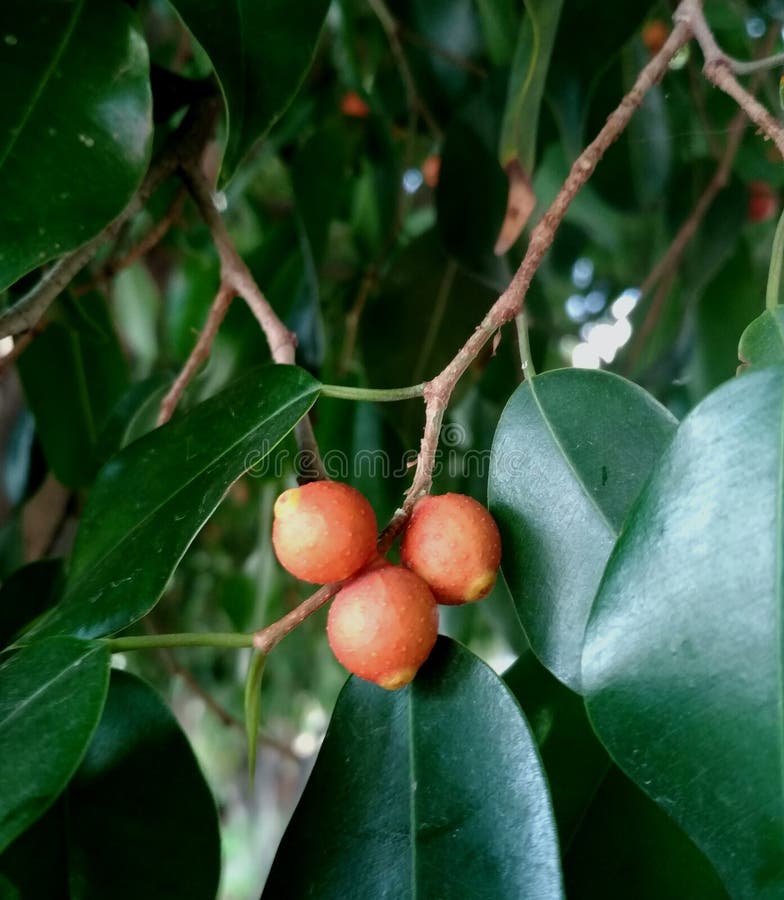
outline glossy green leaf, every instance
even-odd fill
[[[7,646],[23,628],[54,605],[62,589],[63,577],[63,562],[59,559],[42,559],[28,564],[15,571],[0,587],[0,647]]]
[[[518,31],[518,23],[519,15],[516,3],[512,0],[476,0],[477,12],[486,48],[492,62],[496,65],[510,65],[514,56],[516,43],[515,38]]]
[[[126,361],[102,298],[93,294],[87,302],[78,300],[68,306],[67,322],[54,321],[27,348],[18,361],[18,369],[29,407],[35,418],[36,428],[48,463],[58,480],[70,487],[80,487],[89,483],[97,470],[99,461],[96,447],[100,432],[112,407],[126,388],[128,375]],[[52,378],[52,371],[57,371],[57,378]]]
[[[228,120],[228,141],[224,161],[224,173],[230,175],[255,140],[261,137],[284,112],[298,90],[310,66],[329,4],[328,0],[307,0],[294,4],[280,0],[173,0],[173,4],[189,29],[210,57],[225,98]]]
[[[161,402],[171,385],[173,378],[160,374],[156,374],[135,383],[124,393],[110,411],[100,431],[96,445],[95,454],[100,463],[105,463],[110,457],[130,443],[152,430],[156,425]]]
[[[760,367],[784,361],[784,306],[779,306],[774,309],[765,311],[762,315],[752,321],[742,333],[738,348],[738,355],[742,369]]]
[[[572,900],[664,900],[668,898],[689,898],[695,900],[727,900],[728,895],[711,864],[675,823],[645,794],[622,774],[617,767],[613,765],[596,793],[577,834],[564,857],[564,873],[567,895]]]
[[[68,637],[58,637],[30,644],[17,652],[0,665],[0,851],[44,813],[62,791],[79,763],[100,717],[108,685],[109,653],[105,646]]]
[[[0,186],[4,211],[0,223],[0,290],[33,268],[88,241],[121,211],[140,182],[148,162],[152,125],[147,46],[139,30],[135,13],[127,4],[94,0],[70,2],[6,0],[0,9],[0,72]]]
[[[184,900],[212,900],[216,896],[220,870],[220,840],[215,803],[187,739],[170,710],[153,689],[135,676],[115,670],[112,675],[105,711],[82,762],[68,790],[68,838],[71,900],[102,900],[107,897],[132,900],[145,896]]]
[[[71,633],[88,638],[115,632],[141,617],[155,605],[180,558],[232,483],[273,449],[308,410],[317,396],[319,384],[301,369],[288,366],[261,366],[229,387],[190,411],[133,443],[106,464],[97,477],[82,518],[61,603],[34,630],[36,634]]]
[[[784,443],[784,367],[778,365],[752,372],[717,389],[684,420],[628,517],[607,567],[586,631],[582,675],[590,715],[602,741],[627,774],[668,812],[712,861],[733,898],[779,899],[784,891],[784,720],[782,716],[782,647],[779,626],[784,598],[782,563]]]
[[[499,148],[499,161],[504,168],[516,160],[526,175],[530,179],[535,164],[539,115],[552,53],[564,0],[525,0],[526,11],[521,24],[509,81]]]
[[[502,569],[534,652],[554,675],[577,692],[580,688],[580,661],[585,624],[606,563],[627,512],[675,429],[675,420],[655,400],[633,383],[601,370],[560,369],[529,379],[512,395],[500,419],[492,449],[488,491],[490,507],[501,529],[503,544]]]
[[[473,900],[545,900],[563,897],[556,836],[547,789],[536,750],[525,719],[501,679],[467,650],[442,636],[412,685],[392,694],[353,677],[342,691],[316,765],[280,846],[263,895],[268,898],[317,896],[325,900],[362,898],[469,897]]]
[[[562,849],[568,849],[611,765],[609,758],[590,725],[582,698],[561,683],[544,668],[529,649],[502,677],[519,702],[529,723],[540,753],[547,776]]]
[[[0,856],[0,896],[30,900],[68,897],[72,900],[102,900],[109,896],[122,900],[136,900],[144,896],[166,897],[172,900],[213,900],[216,894],[220,865],[219,831],[214,801],[185,735],[164,703],[150,687],[134,676],[113,669],[104,712],[80,766],[62,798]]]

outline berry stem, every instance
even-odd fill
[[[223,633],[198,632],[194,633],[179,633],[130,636],[106,639],[105,641],[111,652],[116,653],[136,650],[187,647],[245,648],[253,646],[253,635],[240,633]]]
[[[402,388],[382,389],[364,388],[324,384],[321,389],[321,395],[329,397],[357,401],[384,402],[391,402],[423,397],[424,385],[420,384]]]

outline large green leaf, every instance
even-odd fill
[[[629,515],[606,570],[587,629],[582,672],[589,713],[605,746],[625,771],[677,821],[714,864],[733,897],[763,900],[784,896],[784,737],[781,623],[783,598],[782,559],[784,468],[784,367],[778,365],[752,372],[717,389],[685,419]]]
[[[220,842],[215,804],[189,744],[171,712],[152,689],[133,675],[113,670],[104,712],[83,759],[62,800],[0,856],[0,896],[14,898],[41,898],[68,897],[72,900],[102,900],[107,897],[132,900],[145,896],[187,900],[214,900],[220,868]]]
[[[582,698],[563,685],[543,667],[529,650],[523,654],[511,668],[505,672],[503,678],[518,700],[529,723],[541,755],[550,786],[551,795],[562,848],[567,850],[611,764],[608,756],[591,728]]]
[[[31,644],[16,653],[0,666],[0,852],[44,813],[62,791],[79,763],[100,717],[108,685],[109,653],[105,646],[68,637],[58,637]]]
[[[114,330],[103,297],[93,295],[67,306],[68,322],[53,321],[27,348],[17,363],[28,405],[35,418],[36,428],[47,462],[60,482],[71,487],[79,487],[88,484],[98,468],[97,444],[99,435],[112,407],[126,388],[128,378],[127,363]],[[57,378],[52,378],[52,371],[57,371]]]
[[[784,305],[768,310],[750,323],[742,333],[738,348],[738,357],[744,369],[750,367],[760,367],[784,361]]]
[[[119,900],[135,900],[143,896],[188,900],[212,900],[216,895],[220,869],[220,839],[215,804],[193,752],[171,711],[148,685],[130,674],[113,671],[104,714],[68,791],[69,822],[68,835],[71,898],[75,900],[101,900],[110,896]]]
[[[263,896],[268,898],[317,896],[325,900],[363,898],[463,897],[481,900],[562,898],[557,842],[548,793],[535,746],[523,715],[500,678],[464,648],[442,637],[412,685],[392,694],[352,677],[341,694],[314,770],[276,856]]]
[[[572,900],[666,900],[670,898],[689,898],[693,900],[727,900],[728,896],[711,864],[676,824],[645,794],[623,775],[617,767],[613,765],[598,790],[564,859],[564,875],[568,897]]]
[[[317,396],[319,384],[303,370],[289,366],[263,366],[246,375],[226,390],[200,404],[186,414],[136,441],[107,463],[97,477],[82,518],[61,603],[34,629],[36,634],[69,633],[88,638],[114,632],[135,621],[155,605],[180,558],[232,483],[273,449],[308,410]]]
[[[225,174],[230,175],[255,140],[263,135],[284,112],[299,88],[310,66],[330,0],[304,0],[295,4],[281,0],[171,0],[190,30],[209,55],[224,94],[228,119],[228,140],[224,162]]]
[[[675,420],[656,401],[632,383],[604,371],[562,369],[531,378],[513,394],[502,415],[493,444],[488,488],[490,507],[501,529],[503,544],[503,571],[534,652],[562,682],[580,691],[580,661],[585,624],[606,563],[627,512],[675,428]]]
[[[61,559],[41,559],[30,563],[16,570],[5,580],[0,588],[0,647],[7,646],[26,625],[54,605],[62,589],[63,575],[63,563]]]
[[[0,218],[0,290],[29,270],[86,242],[121,211],[139,184],[148,162],[152,126],[147,47],[133,12],[127,4],[97,0],[77,0],[66,4],[56,0],[6,0],[0,8],[0,72],[0,191],[3,197],[3,214]]]

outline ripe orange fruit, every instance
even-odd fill
[[[487,509],[471,497],[454,493],[423,497],[415,506],[401,543],[401,561],[427,582],[438,602],[446,604],[458,604],[475,601],[487,595],[494,585],[501,559],[501,540],[497,526]]]
[[[329,643],[338,661],[353,674],[389,690],[398,689],[411,681],[435,644],[438,628],[437,604],[427,584],[414,573],[400,567],[387,564],[360,576],[344,587],[334,599],[329,611],[327,629]]]
[[[320,481],[285,491],[278,497],[274,507],[272,542],[277,558],[285,569],[302,580],[320,584],[342,580],[352,575],[373,558],[376,552],[377,527],[375,514],[367,499],[358,491],[349,485],[332,481]]]

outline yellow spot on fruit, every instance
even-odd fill
[[[376,684],[387,690],[396,690],[411,682],[416,673],[416,669],[412,668],[405,668],[397,672],[378,679]]]
[[[300,488],[293,488],[283,492],[278,498],[274,505],[273,511],[276,518],[283,519],[295,511],[299,506],[301,502]]]
[[[471,581],[467,586],[465,598],[466,602],[472,602],[483,598],[491,589],[495,582],[496,574],[493,570],[489,570]]]

